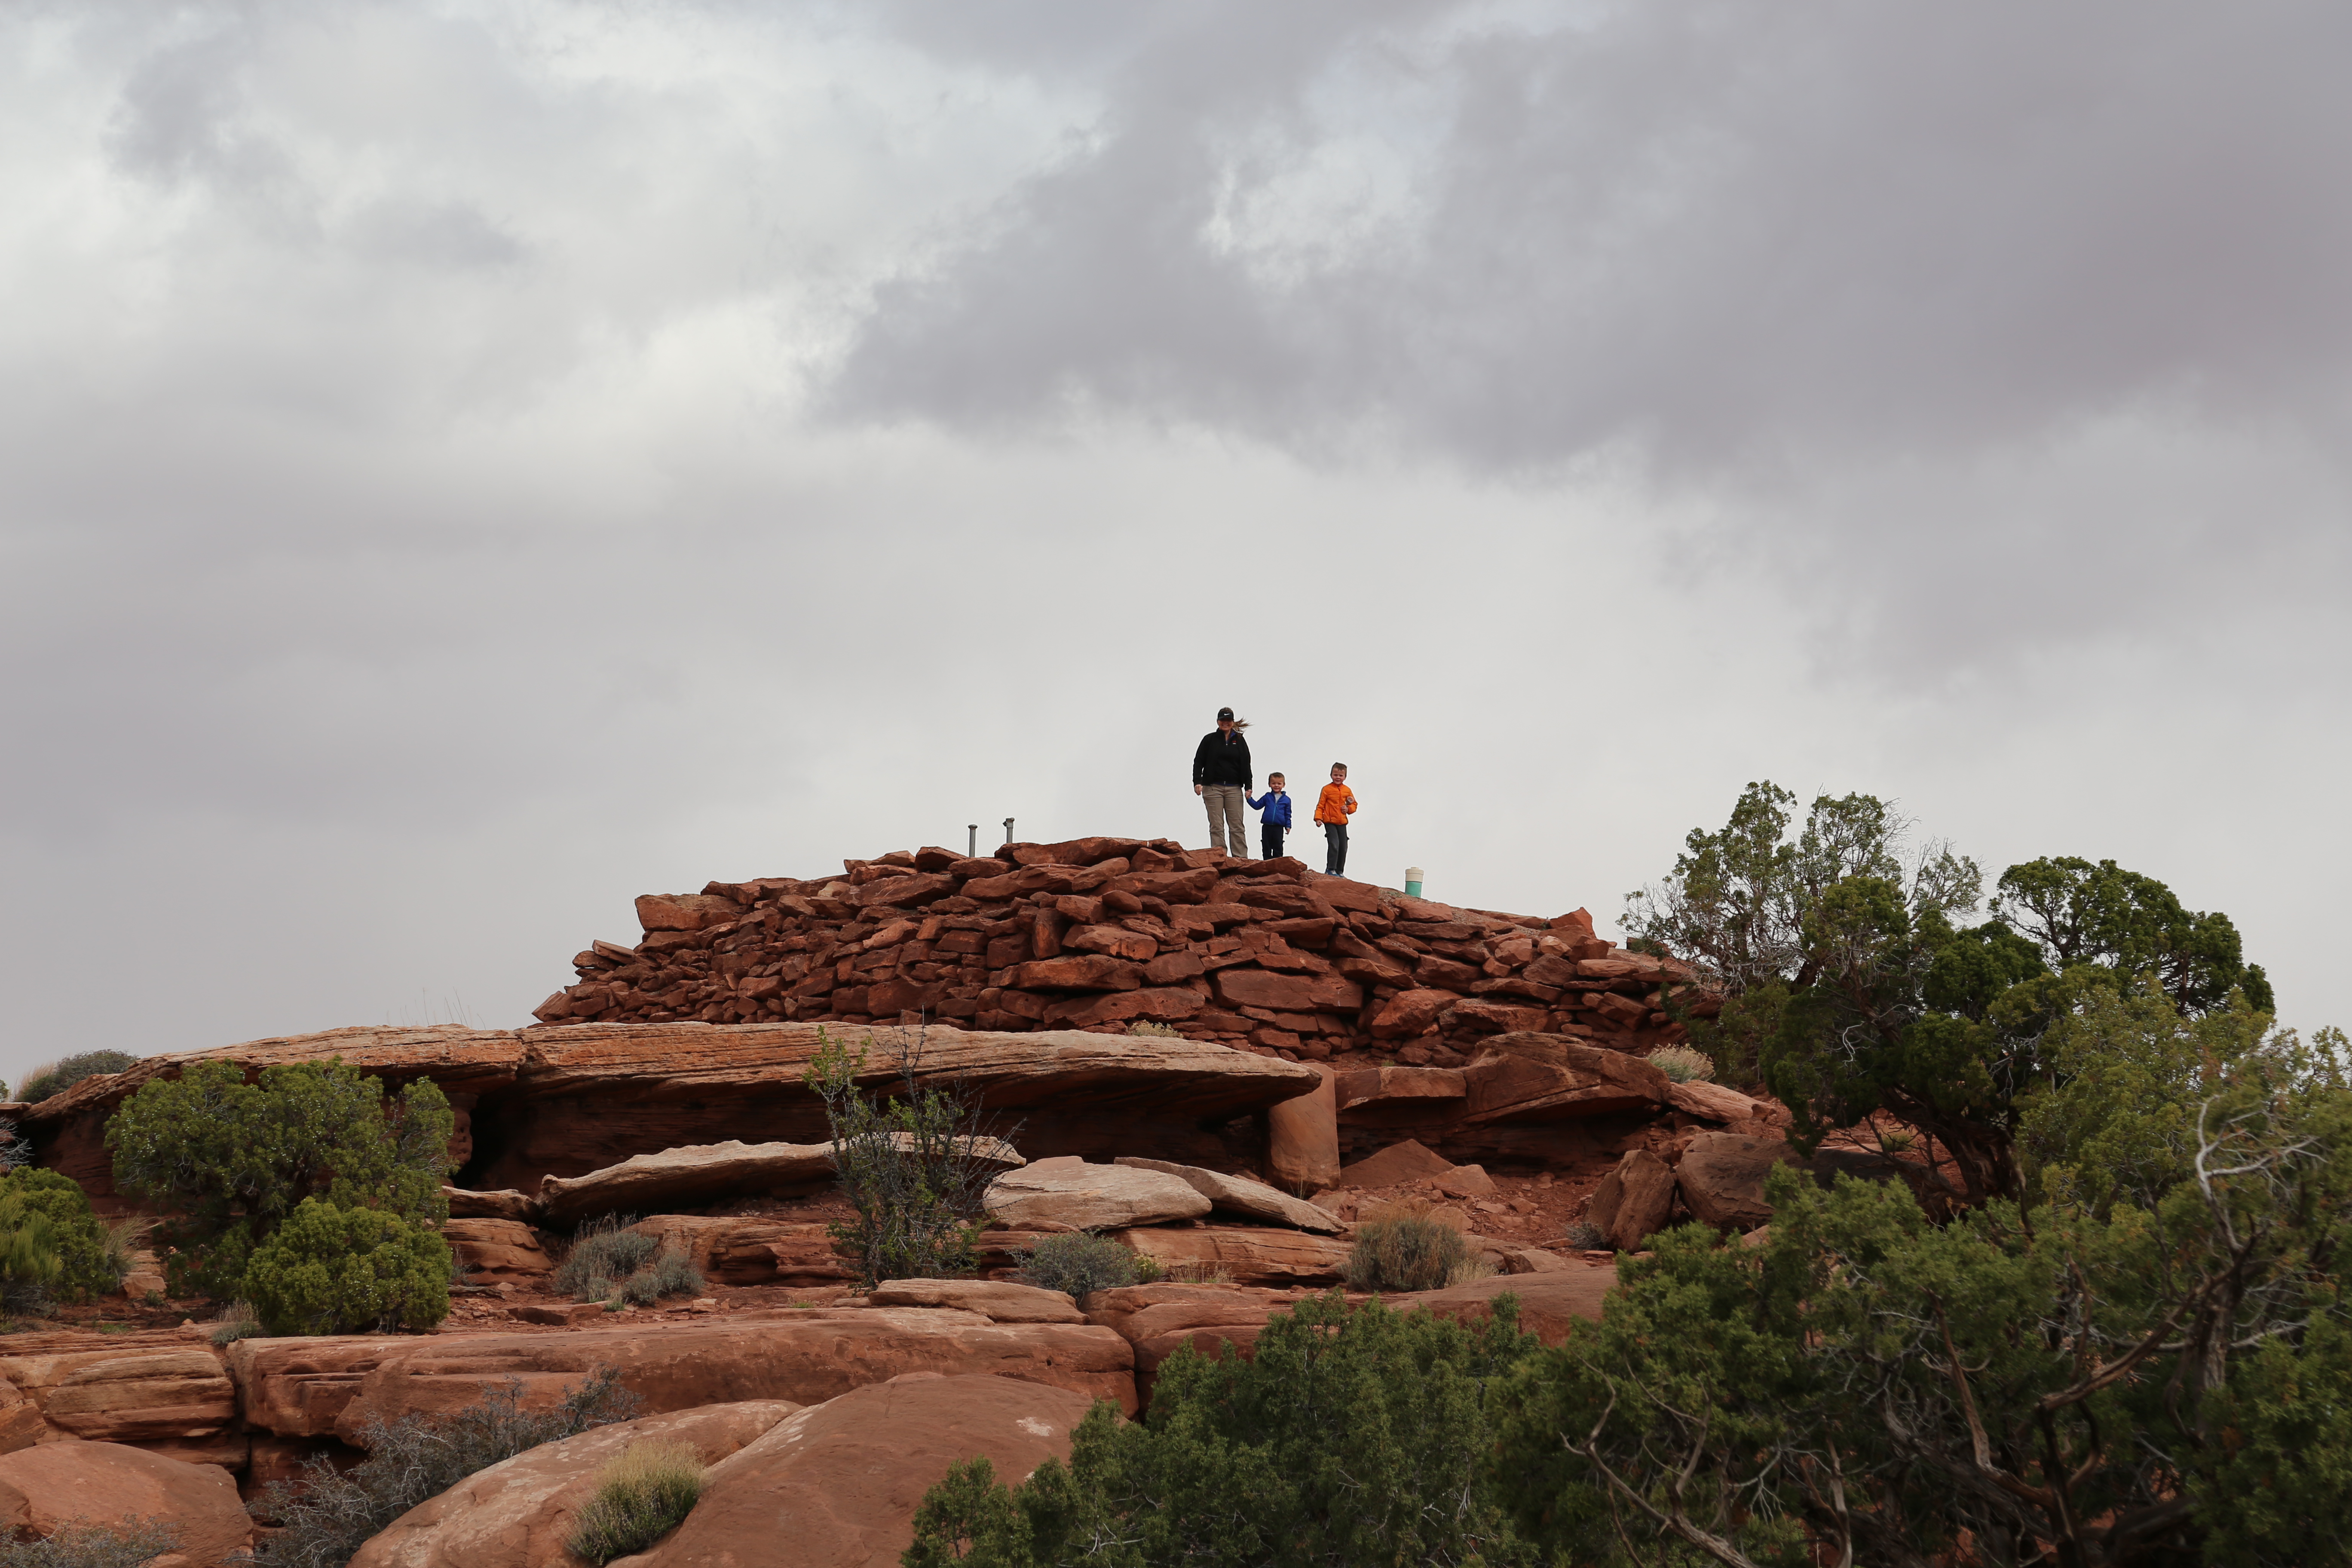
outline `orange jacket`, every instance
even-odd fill
[[[1319,824],[1343,824],[1358,808],[1356,798],[1344,784],[1333,783],[1321,787],[1313,820]]]

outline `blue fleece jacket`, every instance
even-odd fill
[[[1245,791],[1244,799],[1250,808],[1264,811],[1262,825],[1285,828],[1292,826],[1291,801],[1286,792],[1269,790],[1264,797],[1250,797]]]

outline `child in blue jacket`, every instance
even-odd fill
[[[1290,798],[1285,791],[1285,775],[1279,773],[1268,774],[1268,791],[1263,797],[1244,796],[1249,808],[1262,810],[1262,858],[1270,859],[1282,858],[1284,837],[1292,821]]]

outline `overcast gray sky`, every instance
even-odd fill
[[[2352,383],[2352,11],[2319,5],[1416,4],[562,5],[131,4],[0,5],[0,732],[6,735],[0,1075],[76,1048],[181,1049],[359,1022],[522,1023],[590,937],[634,941],[630,898],[994,832],[1204,835],[1184,769],[1219,703],[1247,714],[1257,758],[1305,783],[1342,759],[1363,802],[1351,870],[1480,906],[1615,916],[1749,780],[1880,794],[1997,871],[2038,854],[2113,857],[2236,919],[2296,1025],[2343,1021],[2348,450]]]

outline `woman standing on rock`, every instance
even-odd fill
[[[1196,750],[1192,769],[1193,788],[1205,803],[1209,822],[1209,846],[1239,859],[1249,842],[1244,800],[1254,780],[1248,744],[1241,731],[1247,727],[1245,721],[1237,721],[1230,707],[1219,709],[1215,730],[1204,736]]]

